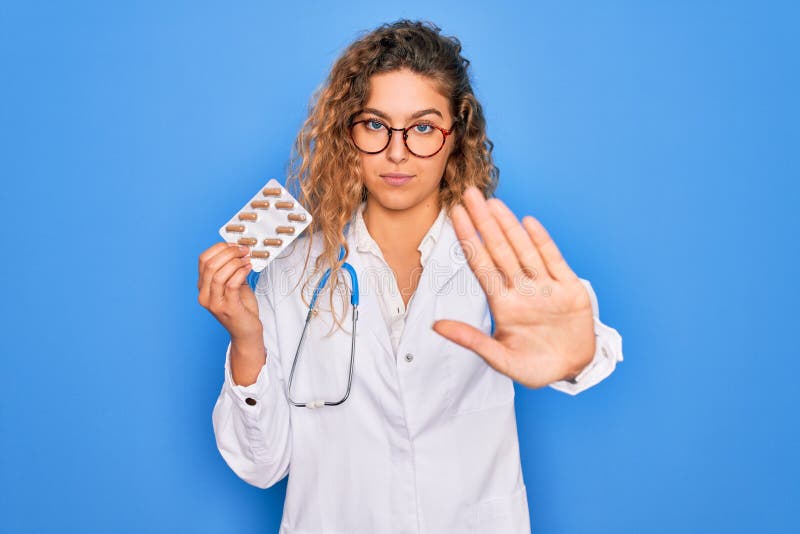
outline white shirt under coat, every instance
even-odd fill
[[[430,326],[438,319],[462,320],[491,334],[491,318],[485,294],[466,261],[449,217],[443,209],[419,245],[423,273],[408,306],[404,306],[392,272],[363,222],[363,202],[352,218],[348,234],[349,262],[359,275],[360,297],[353,382],[348,400],[339,406],[313,409],[290,406],[284,392],[308,308],[301,300],[298,282],[305,258],[306,240],[302,236],[260,274],[256,290],[268,358],[255,383],[246,387],[234,384],[229,368],[230,343],[225,356],[223,385],[212,415],[216,442],[223,459],[241,479],[259,488],[268,488],[289,474],[280,534],[422,533],[530,533],[528,502],[521,469],[512,380],[490,368],[480,356],[436,334]],[[327,293],[321,293],[317,306],[321,311],[310,322],[306,344],[297,365],[292,390],[294,400],[339,400],[345,391],[350,358],[350,301],[343,319],[344,328],[327,337],[331,324]],[[593,361],[572,381],[558,381],[548,386],[573,396],[605,379],[623,359],[620,333],[600,321],[596,296],[588,280],[581,279],[591,296],[597,348]],[[309,268],[320,249],[320,240],[315,238]]]

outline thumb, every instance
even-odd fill
[[[453,342],[475,352],[480,356],[492,367],[499,372],[507,374],[508,370],[505,347],[495,339],[476,328],[464,322],[451,320],[439,320],[434,322],[432,327],[434,331]]]

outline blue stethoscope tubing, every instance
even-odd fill
[[[291,398],[291,389],[294,375],[299,355],[305,342],[308,325],[311,318],[314,314],[314,308],[319,294],[326,285],[331,274],[331,268],[327,269],[320,280],[313,294],[298,346],[293,361],[286,393],[287,402],[298,407],[318,408],[324,406],[336,406],[345,402],[350,395],[354,366],[356,327],[358,316],[359,292],[357,275],[354,269],[349,263],[345,262],[342,267],[349,275],[351,282],[351,288],[350,301],[352,309],[352,329],[350,363],[347,388],[343,397],[337,401],[314,400],[304,403],[297,402]],[[344,257],[345,250],[342,245],[339,254],[339,261]]]

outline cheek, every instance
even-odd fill
[[[427,172],[430,178],[438,180],[442,175],[444,171],[446,159],[444,158],[436,158],[436,161],[430,161],[427,167]]]
[[[361,169],[364,176],[368,176],[371,174],[370,171],[374,165],[369,157],[362,154],[361,153],[359,157],[360,165]]]
[[[430,170],[438,177],[442,176],[446,167],[447,162],[452,151],[448,149],[445,153],[445,149],[443,149],[442,153],[436,155],[432,160],[436,160],[430,162]]]

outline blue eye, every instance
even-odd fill
[[[384,126],[381,122],[373,120],[371,120],[366,123],[368,128],[368,129],[372,129],[376,130],[381,128]],[[373,124],[375,128],[370,128]]]
[[[419,124],[415,126],[417,128],[417,132],[420,133],[424,134],[425,133],[429,133],[432,128],[430,125],[426,124]],[[424,128],[422,130],[418,129],[420,128]]]

